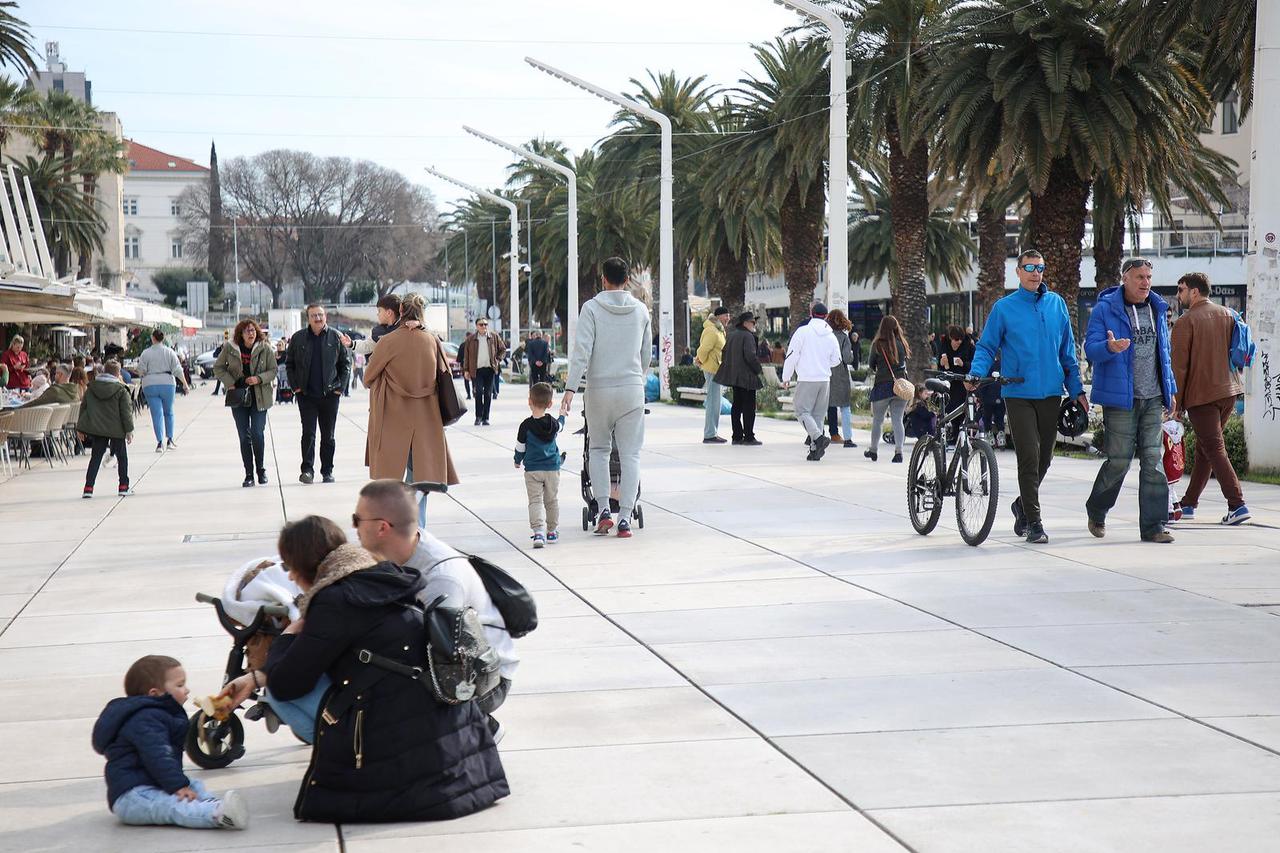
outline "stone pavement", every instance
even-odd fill
[[[253,804],[253,827],[243,835],[119,827],[106,811],[101,759],[88,746],[92,722],[136,656],[164,652],[185,661],[195,693],[216,691],[230,642],[194,592],[219,592],[228,573],[247,558],[270,553],[280,523],[312,512],[348,519],[361,483],[365,393],[343,401],[336,486],[297,484],[298,420],[290,405],[271,412],[272,485],[244,490],[229,416],[208,387],[178,401],[179,451],[156,456],[141,420],[132,456],[136,497],[78,500],[85,460],[51,470],[41,461],[0,489],[0,851],[415,851],[440,843],[471,851],[649,850],[958,851],[1275,851],[1280,832],[1280,619],[1263,605],[1280,603],[1280,488],[1247,485],[1254,524],[1227,530],[1206,521],[1180,526],[1173,547],[1137,542],[1135,489],[1127,488],[1101,542],[1086,533],[1083,504],[1098,463],[1058,459],[1044,490],[1050,546],[1033,548],[1012,537],[1003,507],[993,537],[977,550],[962,545],[950,509],[931,537],[915,536],[905,515],[905,465],[870,464],[859,450],[831,449],[822,464],[805,463],[798,425],[762,420],[762,448],[701,445],[701,411],[653,406],[642,477],[647,527],[628,542],[582,534],[578,482],[582,438],[568,436],[569,466],[562,481],[563,543],[529,551],[523,491],[510,451],[525,389],[505,385],[490,428],[453,427],[449,439],[464,483],[431,503],[430,527],[454,546],[494,558],[536,590],[543,626],[518,645],[523,658],[512,697],[500,715],[509,732],[501,750],[514,795],[484,813],[450,823],[347,826],[296,823],[290,810],[309,752],[286,734],[247,724],[247,756],[226,770],[194,773],[216,791],[239,787]],[[1221,514],[1220,496],[1211,489],[1203,515]],[[1014,483],[1012,455],[1001,454],[1003,481]],[[115,470],[106,468],[99,486],[110,493]]]

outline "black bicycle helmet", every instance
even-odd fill
[[[1076,400],[1072,398],[1066,398],[1061,405],[1058,420],[1058,432],[1064,436],[1074,438],[1084,433],[1089,428],[1089,417],[1087,411],[1081,408]]]

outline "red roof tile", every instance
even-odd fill
[[[126,140],[128,158],[131,171],[195,172],[208,172],[208,168],[200,165],[188,159],[173,155],[154,149],[131,140]]]

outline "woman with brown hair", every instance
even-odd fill
[[[214,376],[227,389],[226,396],[236,425],[245,475],[242,487],[254,486],[255,467],[259,485],[268,483],[265,465],[265,442],[264,433],[268,410],[273,402],[272,384],[276,378],[277,364],[275,351],[254,320],[245,318],[236,325],[230,342],[223,346],[213,368]]]
[[[442,820],[464,816],[486,808],[510,792],[486,716],[474,701],[452,706],[435,702],[427,686],[414,679],[360,661],[361,651],[425,670],[427,642],[422,610],[416,602],[426,582],[418,570],[378,561],[364,549],[348,543],[342,530],[328,518],[310,516],[283,526],[277,549],[292,579],[304,591],[298,607],[302,614],[273,642],[263,671],[253,671],[228,683],[222,693],[239,705],[256,688],[267,687],[266,702],[299,737],[315,745],[293,809],[297,819],[331,823]],[[380,340],[377,353],[400,330]]]
[[[841,309],[833,309],[828,313],[827,322],[831,327],[839,344],[841,353],[841,362],[832,367],[828,402],[827,419],[828,429],[833,443],[842,439],[838,426],[843,425],[843,447],[852,448],[857,446],[852,440],[851,405],[851,379],[849,368],[854,360],[852,343],[850,335],[852,324]],[[841,416],[841,425],[837,423],[837,416]]]
[[[454,484],[459,482],[450,456],[437,398],[437,382],[453,380],[442,363],[442,347],[436,335],[422,326],[410,328],[406,324],[412,321],[423,323],[424,303],[417,294],[406,297],[401,306],[401,326],[382,336],[367,363],[363,382],[370,392],[366,461],[371,479],[404,479],[409,470],[413,479]]]
[[[871,344],[870,351],[869,370],[874,376],[874,383],[870,396],[872,407],[871,446],[863,455],[874,462],[878,459],[877,450],[886,409],[890,413],[894,432],[895,453],[892,462],[899,463],[903,462],[902,450],[905,435],[903,417],[907,402],[894,394],[894,379],[906,377],[907,360],[910,356],[910,349],[900,324],[893,315],[885,315]]]

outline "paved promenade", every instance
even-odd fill
[[[569,465],[561,484],[563,542],[529,551],[523,484],[510,459],[516,424],[525,415],[523,386],[504,386],[490,428],[454,427],[448,435],[463,483],[430,507],[430,528],[452,545],[496,559],[535,590],[543,622],[518,648],[524,660],[501,718],[509,733],[500,748],[514,794],[486,812],[452,823],[346,826],[297,823],[290,811],[309,753],[289,736],[247,723],[247,756],[226,770],[193,773],[215,791],[240,788],[251,803],[254,825],[244,834],[119,827],[107,811],[101,759],[88,744],[92,723],[135,657],[164,652],[185,662],[194,694],[217,691],[230,641],[194,592],[219,593],[229,572],[249,557],[271,553],[280,523],[316,512],[347,524],[363,481],[364,391],[343,402],[335,485],[297,483],[299,424],[294,406],[272,408],[268,446],[271,486],[245,489],[229,415],[207,385],[177,402],[180,450],[157,456],[142,419],[130,453],[136,497],[114,498],[114,469],[105,469],[94,500],[79,500],[85,458],[52,470],[42,460],[0,488],[0,851],[235,851],[389,853],[404,851],[823,851],[968,853],[1276,851],[1280,834],[1280,488],[1245,484],[1255,522],[1237,530],[1218,527],[1222,499],[1211,484],[1199,523],[1179,526],[1172,547],[1138,542],[1135,472],[1101,542],[1086,533],[1083,503],[1099,463],[1057,459],[1043,492],[1050,545],[1033,548],[1012,537],[1007,505],[1015,480],[1012,454],[1000,454],[1006,493],[993,537],[977,550],[961,543],[950,507],[933,536],[915,536],[905,513],[905,465],[871,464],[856,450],[833,447],[821,464],[806,463],[798,425],[762,420],[760,449],[701,445],[701,411],[653,406],[642,464],[646,528],[629,541],[596,539],[580,530],[581,436],[568,436]]]

